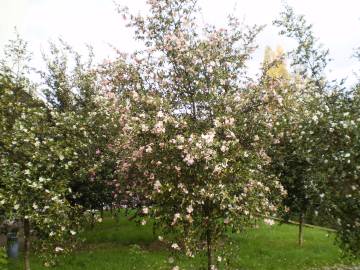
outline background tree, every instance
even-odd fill
[[[273,21],[275,25],[281,28],[280,34],[297,40],[297,47],[289,53],[293,70],[292,79],[282,85],[283,90],[282,94],[284,106],[276,130],[282,139],[272,146],[270,155],[273,159],[272,168],[280,178],[281,182],[289,194],[283,201],[288,210],[285,215],[286,220],[297,215],[299,223],[299,246],[303,245],[303,226],[305,216],[313,212],[319,207],[324,186],[324,178],[314,166],[316,149],[318,148],[316,136],[319,136],[321,120],[329,108],[326,104],[325,92],[328,85],[324,76],[324,69],[328,61],[328,50],[323,50],[321,45],[319,45],[312,31],[312,26],[308,24],[303,16],[296,15],[291,7],[285,5],[285,9],[280,15],[280,20]]]
[[[50,43],[50,55],[44,56],[47,66],[47,70],[41,73],[44,83],[43,91],[48,102],[54,110],[68,118],[68,123],[63,123],[62,140],[66,141],[68,146],[76,150],[71,161],[73,165],[73,178],[70,184],[73,194],[70,198],[73,204],[80,205],[86,210],[102,210],[113,203],[113,191],[116,184],[115,171],[115,158],[111,147],[115,138],[120,133],[117,129],[117,115],[115,106],[116,98],[114,94],[108,91],[104,84],[97,66],[93,62],[93,53],[89,47],[89,56],[85,60],[67,44],[60,40],[60,44]],[[73,125],[77,125],[77,130],[68,129]]]
[[[324,193],[328,200],[328,208],[333,224],[337,231],[338,236],[337,240],[340,245],[347,254],[358,256],[360,239],[359,237],[360,217],[359,205],[360,199],[360,195],[359,186],[360,184],[358,172],[359,166],[359,122],[360,118],[359,111],[359,88],[357,83],[349,92],[332,92],[328,98],[329,109],[326,124],[322,130],[319,137],[318,143],[323,150],[322,157],[323,165],[315,164],[318,168],[323,170],[327,178],[327,188]]]

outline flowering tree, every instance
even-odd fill
[[[47,70],[41,73],[44,83],[43,91],[49,105],[67,121],[57,122],[63,140],[69,148],[74,150],[71,160],[74,175],[70,183],[73,193],[70,198],[71,204],[81,205],[83,210],[102,210],[104,206],[113,204],[114,198],[113,189],[116,184],[115,177],[115,158],[111,149],[113,140],[119,133],[116,122],[118,118],[115,104],[116,100],[114,94],[108,91],[101,78],[105,76],[93,63],[93,55],[90,47],[89,52],[89,57],[85,60],[67,44],[60,40],[60,44],[50,43],[50,55],[44,56],[47,66]]]
[[[325,185],[324,175],[319,168],[316,161],[319,151],[314,149],[319,148],[319,138],[323,138],[321,134],[323,126],[327,121],[325,116],[329,111],[326,91],[330,89],[323,74],[325,68],[328,61],[328,51],[323,49],[317,42],[312,31],[312,26],[308,24],[303,16],[297,16],[291,7],[286,6],[279,20],[275,21],[275,25],[281,28],[280,34],[295,39],[297,43],[297,47],[289,53],[293,70],[292,78],[277,84],[283,99],[283,108],[278,124],[275,129],[280,140],[270,147],[270,155],[273,159],[272,168],[280,178],[281,182],[289,194],[284,200],[284,205],[290,210],[285,212],[285,219],[296,216],[299,222],[299,246],[303,245],[303,225],[305,216],[318,208],[324,203],[323,192]]]
[[[328,56],[329,52],[318,45],[311,30],[311,25],[307,24],[303,16],[296,16],[290,7],[286,7],[281,20],[274,23],[282,28],[281,34],[297,39],[298,47],[290,53],[296,76],[290,88],[294,89],[291,96],[292,101],[285,112],[280,130],[285,133],[278,146],[274,147],[272,156],[277,157],[273,162],[274,166],[280,173],[280,179],[290,195],[284,200],[291,212],[299,213],[299,243],[302,244],[302,231],[301,227],[305,213],[317,209],[322,211],[321,215],[327,218],[329,223],[337,229],[340,246],[354,255],[359,253],[359,211],[358,207],[359,195],[357,167],[358,163],[357,151],[358,117],[358,107],[356,91],[350,95],[344,92],[340,83],[329,83],[324,76],[324,70],[329,60]]]
[[[66,155],[61,144],[56,141],[56,130],[48,120],[50,115],[46,107],[39,101],[35,99],[20,85],[14,85],[9,77],[2,74],[0,80],[0,93],[1,97],[0,106],[1,149],[0,156],[1,167],[0,172],[1,183],[0,188],[0,205],[8,220],[16,220],[22,222],[24,233],[24,249],[25,269],[30,269],[29,259],[30,249],[30,234],[36,235],[39,247],[44,250],[51,250],[55,255],[64,250],[63,245],[75,232],[71,229],[76,219],[71,216],[72,210],[65,197],[69,192],[67,182],[68,178],[66,166],[63,162]]]
[[[242,29],[235,18],[229,18],[229,29],[217,29],[211,26],[205,27],[201,33],[196,26],[196,1],[183,0],[179,1],[148,1],[151,13],[147,20],[140,16],[134,17],[122,9],[124,17],[130,16],[130,25],[136,28],[136,39],[145,41],[146,50],[136,53],[133,57],[138,74],[137,81],[132,82],[133,91],[123,91],[123,113],[120,119],[125,136],[116,144],[122,155],[119,159],[119,170],[125,179],[124,188],[128,195],[142,197],[144,203],[140,215],[153,215],[156,224],[166,233],[176,233],[181,242],[172,239],[171,246],[174,250],[184,250],[188,256],[193,256],[200,250],[207,250],[207,269],[215,269],[214,251],[229,227],[238,232],[260,215],[271,215],[275,213],[278,195],[284,192],[276,178],[265,170],[265,166],[270,161],[264,150],[265,144],[274,138],[270,128],[274,125],[268,105],[279,102],[273,95],[266,95],[259,89],[250,85],[245,75],[246,61],[255,47],[253,43],[260,27]]]
[[[2,135],[0,141],[0,160],[1,164],[0,175],[1,180],[0,191],[0,205],[7,218],[21,223],[24,231],[24,249],[25,269],[30,269],[29,257],[31,235],[35,236],[34,244],[38,244],[38,250],[56,256],[70,249],[79,225],[78,205],[68,202],[73,195],[70,185],[74,171],[78,171],[80,164],[77,151],[84,148],[84,141],[78,140],[82,136],[83,126],[82,118],[73,112],[64,113],[54,110],[36,96],[38,88],[31,84],[26,76],[29,71],[26,62],[29,58],[26,53],[26,43],[19,39],[12,41],[5,54],[7,58],[1,59],[0,108],[0,126]],[[54,263],[53,256],[45,260],[47,265]]]
[[[358,98],[357,94],[350,98],[346,95],[342,95],[335,98],[330,110],[327,125],[323,132],[324,155],[323,166],[327,179],[327,188],[325,195],[328,199],[331,218],[336,221],[335,227],[337,231],[339,243],[342,248],[350,254],[358,256],[360,251],[359,249],[360,211],[359,205],[360,199],[360,185],[358,172],[359,168],[359,123],[360,119]]]
[[[327,179],[327,188],[324,194],[328,199],[327,201],[331,219],[335,221],[334,227],[336,228],[338,237],[337,239],[342,249],[351,255],[359,256],[359,248],[360,240],[359,236],[360,224],[360,211],[359,204],[360,200],[359,163],[359,124],[360,120],[359,109],[359,88],[356,84],[350,93],[333,93],[329,98],[329,110],[324,116],[327,120],[318,136],[318,143],[322,151],[319,153],[317,167],[323,171]]]

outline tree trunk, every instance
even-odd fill
[[[208,270],[211,270],[212,266],[212,243],[211,232],[209,228],[206,233],[207,243],[207,252],[208,266]]]
[[[154,239],[156,236],[156,225],[157,224],[153,223],[152,228],[152,232]]]
[[[120,212],[120,211],[117,207],[114,211],[114,217],[117,224],[119,222]]]
[[[30,270],[30,223],[28,219],[24,219],[24,225],[23,223],[24,229],[24,270]]]
[[[91,213],[90,228],[92,231],[94,229],[95,225],[95,213]]]
[[[304,242],[303,235],[303,231],[304,215],[302,211],[299,216],[299,229],[298,242],[300,247],[304,246],[303,245],[303,240]]]
[[[100,209],[100,215],[101,219],[104,219],[104,211],[102,206]]]

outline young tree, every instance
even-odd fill
[[[359,97],[359,84],[355,84],[351,92],[345,93],[337,93],[330,96],[328,102],[330,109],[326,116],[327,118],[326,124],[319,137],[319,144],[323,150],[322,155],[318,160],[322,160],[323,164],[319,166],[323,171],[327,178],[327,192],[324,193],[328,200],[328,207],[331,217],[335,222],[334,226],[337,230],[338,242],[341,248],[350,255],[359,256],[360,252],[360,195],[359,166],[360,162],[359,157],[359,147],[360,117],[359,110],[360,106]]]
[[[71,152],[64,142],[58,138],[59,130],[56,123],[60,120],[59,115],[51,112],[44,102],[33,95],[33,87],[25,76],[27,70],[14,72],[8,61],[5,58],[2,62],[0,78],[0,128],[1,132],[0,145],[0,205],[8,220],[15,220],[21,223],[24,231],[24,265],[26,270],[31,269],[29,260],[31,236],[35,235],[36,243],[41,251],[54,254],[55,256],[70,247],[66,242],[76,233],[74,229],[77,225],[77,220],[75,212],[66,198],[71,191],[68,185],[71,174],[69,170],[71,166],[66,160]],[[19,39],[6,49],[11,50],[5,55],[11,55],[12,50],[18,51],[19,46],[24,43]],[[16,60],[28,59],[20,56]],[[48,264],[52,262],[51,258],[45,262]],[[21,53],[26,54],[25,46]]]
[[[324,116],[330,108],[326,105],[326,92],[329,86],[324,76],[324,70],[329,60],[328,55],[328,50],[323,50],[321,45],[319,45],[312,31],[312,26],[307,23],[304,17],[296,15],[291,7],[286,6],[284,11],[280,15],[281,19],[274,21],[275,25],[281,28],[280,34],[295,39],[297,43],[297,47],[289,53],[293,70],[293,78],[282,85],[282,94],[284,106],[282,114],[279,118],[279,124],[276,129],[281,138],[278,143],[270,148],[270,155],[273,159],[272,168],[280,178],[281,182],[289,194],[284,200],[285,206],[289,208],[285,215],[287,219],[294,215],[298,215],[299,227],[299,245],[303,246],[303,227],[305,215],[316,209],[322,200],[320,196],[324,187],[324,175],[319,174],[319,170],[315,168],[315,159],[318,140],[321,131],[321,126],[326,120]]]
[[[146,18],[130,16],[130,25],[136,28],[135,37],[145,42],[146,50],[134,54],[133,59],[140,79],[133,83],[133,91],[123,93],[125,102],[121,120],[124,136],[117,146],[123,155],[119,157],[119,169],[125,179],[124,187],[129,195],[138,195],[146,199],[141,211],[142,215],[151,214],[164,233],[174,233],[180,242],[173,240],[171,247],[175,250],[184,250],[190,257],[205,248],[207,256],[207,269],[215,269],[214,254],[220,241],[229,228],[239,232],[260,215],[271,215],[275,212],[278,195],[284,191],[276,178],[264,169],[270,158],[264,152],[265,143],[272,139],[271,128],[273,124],[268,105],[279,102],[271,95],[263,96],[255,86],[251,86],[245,74],[246,62],[255,47],[254,40],[261,28],[255,27],[241,28],[235,18],[229,18],[229,29],[220,29],[210,26],[205,27],[201,33],[196,26],[196,1],[185,0],[173,1],[149,1],[151,14]]]
[[[117,121],[118,117],[115,105],[116,99],[113,93],[109,92],[103,82],[101,70],[93,62],[93,53],[89,47],[89,56],[85,60],[67,44],[60,40],[60,44],[50,43],[50,55],[44,56],[47,66],[47,70],[41,73],[44,83],[43,93],[51,107],[61,115],[68,118],[68,123],[64,122],[62,128],[62,139],[75,151],[72,160],[74,177],[71,179],[70,186],[74,190],[70,200],[73,204],[82,206],[83,210],[98,210],[102,211],[104,207],[112,204],[114,199],[113,189],[116,184],[115,177],[115,158],[111,147],[116,137],[119,133]],[[75,130],[70,127],[77,126]]]
[[[282,28],[281,34],[297,39],[298,45],[290,54],[292,58],[292,65],[295,69],[295,80],[294,89],[299,89],[294,103],[289,107],[283,122],[283,131],[285,135],[278,149],[273,153],[280,158],[273,163],[281,174],[280,178],[289,195],[285,202],[291,211],[300,212],[299,243],[302,243],[302,237],[301,220],[305,212],[317,208],[323,211],[322,215],[328,218],[337,230],[339,243],[343,249],[357,255],[359,239],[358,235],[359,221],[358,203],[359,198],[357,166],[358,162],[357,152],[358,114],[356,94],[349,95],[343,91],[341,83],[329,84],[324,75],[324,70],[329,60],[328,56],[329,52],[318,45],[311,30],[312,26],[307,24],[303,16],[296,16],[290,7],[286,7],[281,19],[274,23]],[[336,225],[330,219],[336,220]]]
[[[66,234],[70,236],[70,227],[74,219],[70,219],[71,208],[64,196],[69,193],[68,189],[65,165],[62,161],[65,155],[61,146],[56,140],[55,129],[49,125],[49,112],[42,104],[31,97],[20,86],[12,84],[11,79],[5,76],[1,76],[0,90],[1,94],[0,110],[1,118],[1,130],[2,134],[0,143],[1,147],[0,159],[1,163],[0,176],[1,176],[0,203],[8,219],[21,221],[24,232],[24,249],[25,269],[30,269],[29,259],[30,249],[30,237],[32,233],[36,234],[39,244],[43,240],[51,240],[43,243],[56,247],[50,249],[56,253],[64,249],[60,246],[67,238]]]

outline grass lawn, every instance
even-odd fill
[[[297,227],[290,225],[279,225],[269,226],[263,225],[256,229],[252,229],[239,235],[231,235],[231,239],[235,244],[232,251],[233,262],[238,270],[298,270],[338,264],[350,264],[341,258],[341,252],[333,243],[334,236],[325,231],[311,228],[305,228],[305,240],[303,249],[297,246]],[[77,251],[63,258],[55,270],[124,270],[137,269],[141,270],[154,269],[171,269],[168,259],[171,255],[168,249],[153,237],[151,226],[140,226],[128,221],[122,215],[118,224],[110,217],[105,218],[102,223],[97,225],[94,230],[87,230],[82,236],[86,238],[84,245]],[[206,259],[201,257],[193,259],[182,256],[175,262],[183,269],[199,269],[200,262]],[[32,257],[32,269],[37,270],[46,269],[37,258]],[[22,270],[22,261],[18,262],[12,261],[8,270]]]

